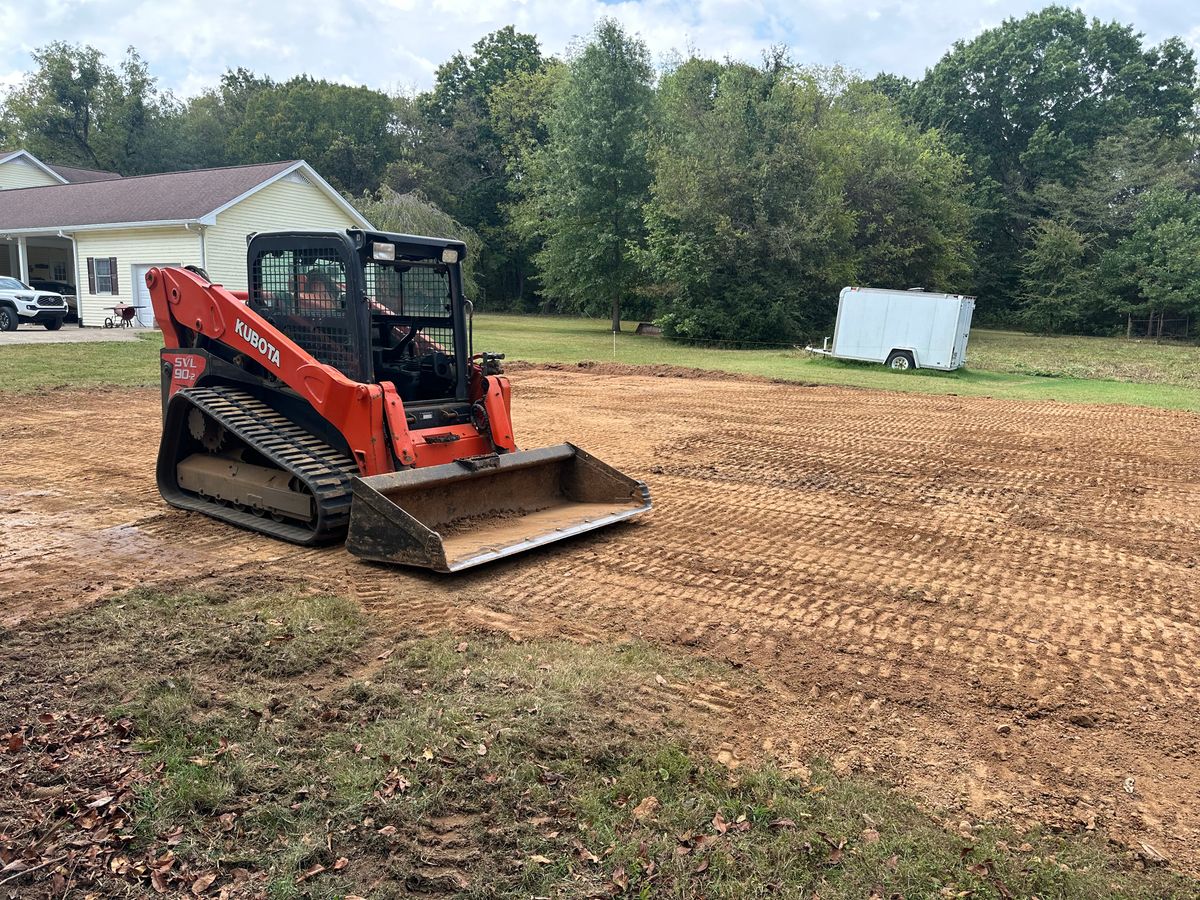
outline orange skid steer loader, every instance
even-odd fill
[[[162,332],[163,433],[157,464],[157,483],[167,503],[305,546],[345,539],[349,551],[366,559],[454,572],[631,518],[651,508],[647,487],[568,443],[529,451],[518,450],[511,422],[509,381],[500,374],[499,355],[472,352],[471,305],[463,296],[461,274],[466,245],[452,240],[353,230],[342,232],[283,232],[252,235],[248,243],[248,292],[227,291],[198,268],[152,268],[145,277]]]

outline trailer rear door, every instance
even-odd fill
[[[973,298],[960,298],[958,313],[957,331],[955,337],[954,355],[952,359],[951,368],[958,368],[965,365],[968,340],[972,323],[974,304]]]

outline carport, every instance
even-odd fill
[[[64,234],[53,232],[42,234],[0,234],[6,251],[0,255],[0,273],[16,277],[27,283],[34,279],[74,283],[75,262],[73,240]]]
[[[1,234],[0,274],[13,276],[28,285],[32,280],[63,282],[76,286],[74,306],[78,312],[78,290],[73,239],[60,232]]]

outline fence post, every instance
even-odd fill
[[[1132,329],[1133,325],[1132,314],[1128,312],[1127,317],[1127,332],[1126,336],[1128,340],[1132,335]]]

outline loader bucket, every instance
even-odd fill
[[[355,479],[347,546],[352,553],[365,559],[423,567],[442,572],[456,572],[628,519],[652,508],[647,486],[625,475],[567,442],[561,445]]]

